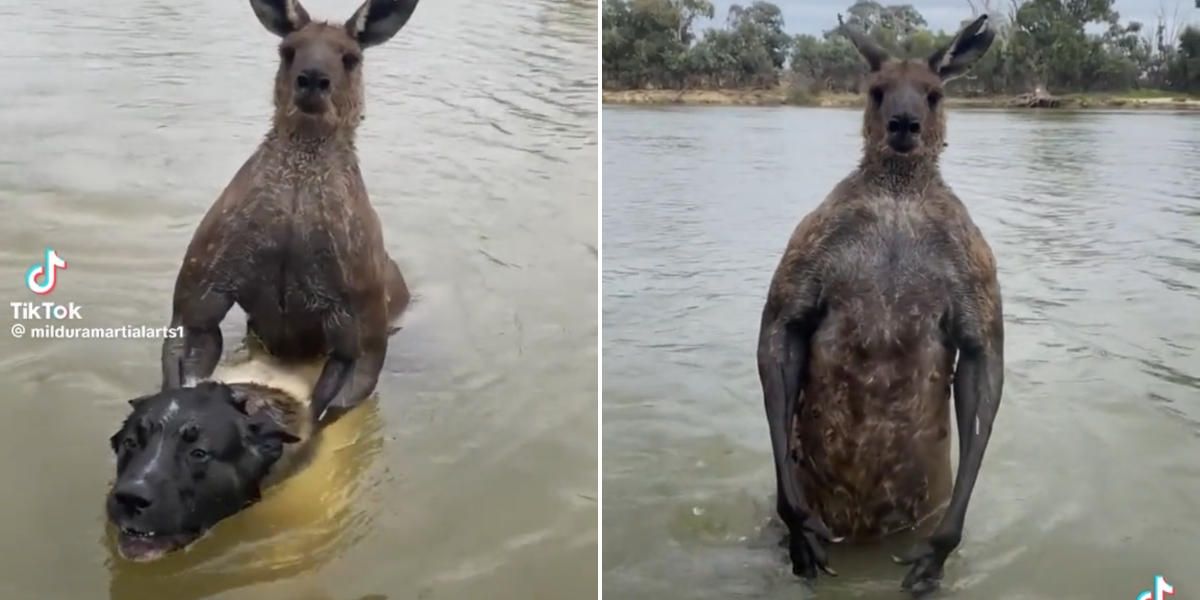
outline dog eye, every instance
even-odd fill
[[[197,448],[190,451],[190,455],[194,460],[201,461],[206,459],[209,457],[209,453],[202,449]]]
[[[130,437],[125,437],[122,442],[122,447],[128,450],[136,449],[137,445],[137,442],[134,438]]]

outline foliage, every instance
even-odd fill
[[[762,0],[730,7],[723,25],[695,32],[697,20],[714,18],[714,6],[707,0],[603,0],[602,45],[604,87],[611,89],[696,89],[771,88],[785,81],[790,84],[789,96],[809,99],[814,92],[857,92],[865,74],[865,65],[848,40],[835,31],[836,15],[830,15],[831,27],[821,36],[788,34],[778,5]],[[986,12],[997,31],[997,42],[968,76],[951,83],[957,93],[971,95],[1016,94],[1042,89],[1055,93],[1124,91],[1153,88],[1200,94],[1200,28],[1189,25],[1176,33],[1163,15],[1150,29],[1138,22],[1123,22],[1110,0],[1012,0],[1006,13],[985,4],[972,12]],[[856,0],[843,14],[847,22],[867,30],[899,56],[923,58],[948,41],[953,32],[931,31],[924,17],[911,4],[883,5],[873,0]]]

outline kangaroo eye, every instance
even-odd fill
[[[345,70],[349,71],[352,70],[360,64],[361,58],[358,54],[350,52],[352,53],[345,53],[342,58]]]
[[[286,63],[290,63],[294,60],[296,52],[294,48],[288,46],[284,46],[279,49],[281,59]]]
[[[928,103],[931,109],[937,108],[938,103],[943,99],[943,94],[937,91],[933,91],[928,94]]]
[[[881,88],[876,87],[872,87],[869,92],[870,97],[872,102],[877,105],[881,104],[883,100],[884,92]]]

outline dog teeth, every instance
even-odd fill
[[[155,534],[128,529],[123,529],[123,533],[131,537],[140,538],[151,538],[155,536]]]

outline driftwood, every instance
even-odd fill
[[[1062,104],[1062,100],[1050,94],[1044,87],[1039,85],[1035,87],[1035,90],[1031,93],[1022,94],[1012,99],[1009,103],[1013,107],[1036,108],[1059,108]]]

